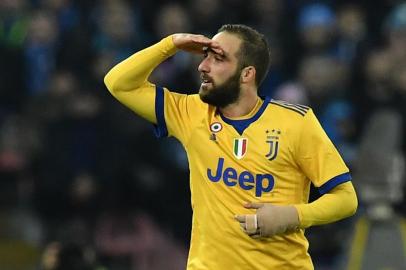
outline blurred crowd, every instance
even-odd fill
[[[311,106],[328,134],[351,169],[363,211],[372,218],[381,219],[406,213],[404,204],[406,107],[406,2],[393,0],[371,1],[217,0],[139,1],[111,0],[0,0],[0,265],[2,269],[129,269],[134,270],[183,269],[189,244],[191,211],[186,155],[174,139],[156,140],[150,125],[114,100],[103,85],[103,77],[110,68],[133,53],[174,32],[192,32],[212,36],[223,23],[245,23],[265,34],[271,47],[271,69],[260,90],[262,95]],[[151,81],[182,93],[195,93],[200,85],[196,66],[201,57],[180,52],[154,70]],[[333,265],[343,250],[342,229],[332,236],[330,226],[310,232],[311,249],[316,265],[325,262]],[[342,228],[349,228],[352,222],[347,222]]]

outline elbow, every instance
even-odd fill
[[[350,211],[350,215],[348,216],[351,216],[355,214],[358,208],[358,201],[356,195],[355,198],[352,204],[351,203]]]
[[[353,216],[356,212],[358,208],[358,201],[357,196],[355,190],[352,191],[354,192],[349,193],[348,203],[349,201],[348,208],[348,217]]]
[[[106,74],[104,78],[104,83],[107,88],[109,91],[109,92],[113,93],[115,90],[113,86],[114,86],[113,79],[110,77],[112,77],[110,72]]]
[[[118,96],[120,92],[125,91],[124,87],[123,86],[122,79],[118,77],[118,76],[111,71],[109,71],[104,77],[104,83],[109,92],[115,97],[117,98],[117,94]]]

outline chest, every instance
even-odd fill
[[[250,124],[241,132],[234,126],[224,122],[220,117],[214,117],[203,122],[193,131],[192,140],[188,147],[188,152],[197,155],[201,163],[212,163],[211,160],[217,160],[221,158],[232,165],[243,169],[260,173],[264,173],[281,170],[289,166],[293,165],[294,161],[291,137],[291,132],[286,125],[275,123],[269,119],[259,120]]]

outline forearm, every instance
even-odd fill
[[[246,208],[253,209],[257,209],[256,214],[242,215],[236,214],[235,219],[240,222],[241,227],[243,231],[252,237],[268,237],[280,234],[288,233],[299,228],[306,228],[315,225],[319,225],[333,222],[344,218],[354,214],[357,208],[357,199],[356,194],[351,182],[346,182],[336,187],[332,190],[315,201],[309,204],[289,205],[273,205],[269,203],[248,203],[243,206]]]
[[[295,205],[299,215],[300,227],[305,228],[315,225],[321,225],[337,221],[350,216],[354,214],[357,208],[358,203],[355,191],[351,182],[347,182],[339,185],[313,202],[308,204]]]
[[[174,54],[177,49],[173,43],[172,36],[168,36],[156,44],[134,54],[118,64],[107,73],[104,79],[106,85],[110,92],[130,91],[138,88],[146,84],[149,76],[156,67],[157,66],[166,59]]]

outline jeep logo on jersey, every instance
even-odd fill
[[[209,180],[215,183],[219,182],[222,178],[222,180],[226,186],[231,187],[238,185],[241,189],[245,190],[249,190],[254,189],[256,197],[261,197],[263,193],[268,193],[273,189],[274,185],[274,177],[270,174],[254,174],[248,171],[236,172],[238,171],[231,167],[224,168],[224,158],[219,158],[216,170],[207,169],[207,175]]]
[[[236,138],[234,139],[233,152],[234,156],[238,159],[240,159],[244,157],[247,151],[248,138]]]

